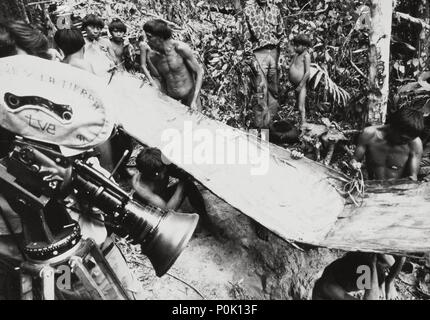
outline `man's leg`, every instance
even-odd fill
[[[305,106],[307,90],[306,85],[296,94],[297,102],[296,100],[297,107],[300,113],[302,125],[305,123],[306,123],[306,111]]]
[[[270,125],[277,114],[279,107],[279,75],[278,71],[279,49],[272,49],[270,52],[270,62],[267,73],[268,93],[267,92],[268,103],[268,107],[270,115]]]
[[[254,56],[255,58],[253,64],[254,77],[253,82],[254,92],[252,100],[252,105],[254,113],[254,126],[258,129],[268,129],[270,122],[270,115],[268,105],[268,91],[267,74],[269,57],[268,50],[263,49],[254,52]]]

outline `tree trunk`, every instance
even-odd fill
[[[28,22],[28,18],[26,13],[25,10],[24,0],[4,0],[0,1],[0,20],[4,19],[23,20]]]
[[[422,67],[424,67],[424,65],[428,65],[428,63],[430,60],[430,30],[424,27],[423,26],[420,36],[420,57],[423,61],[423,62],[420,66],[420,71],[422,71]],[[429,0],[425,0],[425,9],[420,17],[422,19],[426,22],[424,23],[430,24],[430,2]]]
[[[369,60],[370,64],[369,73],[369,84],[368,105],[367,122],[372,125],[383,124],[386,118],[389,88],[389,70],[390,48],[390,44],[392,20],[392,1],[384,0],[371,0],[371,16]]]

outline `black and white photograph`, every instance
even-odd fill
[[[254,319],[288,307],[287,300],[430,300],[430,0],[0,0],[0,300],[135,300],[157,303],[158,319]]]

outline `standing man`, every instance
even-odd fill
[[[252,99],[252,105],[254,113],[254,126],[260,129],[269,127],[275,114],[277,113],[279,107],[278,98],[278,64],[280,49],[280,42],[284,32],[284,27],[279,8],[275,5],[267,2],[269,0],[248,0],[245,6],[243,26],[245,45],[245,56],[252,56],[254,60],[252,64],[254,73],[253,78],[254,95]]]
[[[203,69],[194,56],[190,47],[186,44],[172,39],[172,31],[165,21],[157,19],[149,21],[143,27],[146,35],[149,47],[154,51],[150,53],[149,59],[153,76],[160,81],[161,91],[173,98],[190,107],[194,110],[201,111],[201,107],[199,94],[202,85],[203,75]]]

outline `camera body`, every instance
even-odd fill
[[[135,243],[140,244],[142,252],[149,258],[158,277],[166,273],[186,246],[197,225],[199,215],[177,213],[142,204],[136,201],[116,183],[107,177],[86,161],[85,156],[80,159],[70,159],[63,156],[55,146],[20,138],[14,141],[12,151],[0,166],[0,185],[12,202],[18,204],[13,206],[21,218],[29,233],[38,235],[35,240],[34,236],[26,242],[26,254],[37,260],[49,259],[68,250],[80,237],[79,226],[64,217],[67,197],[72,196],[102,211],[106,219],[114,223],[117,229],[125,232]],[[47,214],[45,209],[55,203],[54,209],[59,213]],[[62,224],[68,226],[70,230],[61,227]],[[70,245],[63,245],[66,241]]]

